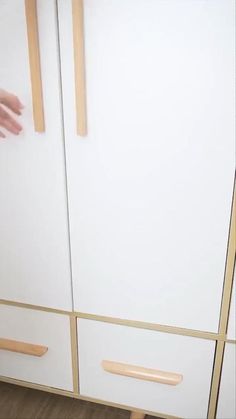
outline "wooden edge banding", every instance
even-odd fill
[[[217,403],[219,390],[221,374],[223,359],[224,352],[225,342],[220,342],[219,340],[216,345],[215,360],[213,368],[213,371],[211,387],[209,403],[208,414],[207,418],[210,419],[215,419],[216,415],[217,407]]]
[[[57,309],[53,308],[24,303],[16,302],[16,301],[0,299],[0,304],[4,305],[17,307],[25,309],[35,310],[64,315],[67,315],[71,317],[75,317],[80,319],[84,319],[102,322],[124,326],[156,331],[166,333],[174,334],[182,336],[188,336],[197,338],[210,340],[217,341],[226,341],[226,335],[222,334],[197,330],[181,328],[174,326],[170,326],[162,325],[155,323],[151,323],[133,320],[124,319],[86,313],[62,310]]]
[[[172,385],[174,386],[178,384],[183,380],[183,376],[180,374],[169,372],[161,371],[153,369],[127,364],[116,362],[105,360],[102,361],[102,366],[104,370],[111,373],[130,377],[163,384]]]
[[[140,412],[133,411],[132,413],[131,411],[130,419],[144,419],[146,415]]]
[[[32,99],[33,108],[34,126],[36,132],[44,132],[45,130],[43,103],[42,83],[41,76],[40,58],[39,45],[38,26],[37,15],[37,0],[25,0],[25,11],[27,27],[29,58],[31,79]]]
[[[78,362],[78,358],[77,339],[77,319],[74,317],[70,317],[70,325],[71,345],[72,367],[73,383],[73,389],[74,393],[78,394],[79,392],[79,379]]]
[[[41,311],[45,312],[58,314],[71,316],[75,316],[74,312],[47,307],[30,304],[26,303],[16,302],[16,301],[0,299],[0,305],[3,305],[16,307],[24,309],[34,310]]]
[[[39,357],[43,356],[47,351],[49,349],[45,346],[32,344],[8,339],[0,338],[0,349],[24,354],[29,355],[31,355]]]
[[[232,344],[236,344],[236,340],[231,339],[227,339],[226,342],[227,343]]]
[[[75,88],[76,114],[76,118],[77,134],[81,136],[87,136],[87,119],[86,100],[85,59],[84,36],[84,19],[83,4],[83,0],[72,0],[72,12],[74,53],[74,66]]]
[[[225,335],[226,337],[224,341],[217,341],[216,345],[215,360],[213,368],[213,372],[210,395],[208,414],[208,419],[213,419],[216,417],[218,397],[220,384],[221,374],[223,362],[224,351],[225,345],[225,341],[227,341],[227,337],[226,335],[228,323],[230,308],[230,303],[233,285],[233,277],[235,260],[236,246],[236,204],[235,181],[234,186],[232,207],[229,234],[228,247],[226,261],[225,275],[221,309],[219,327],[219,334]]]
[[[226,334],[227,330],[230,308],[230,303],[233,285],[233,279],[234,269],[236,250],[236,193],[235,191],[236,187],[234,183],[233,201],[232,206],[231,217],[229,233],[228,247],[226,260],[225,277],[224,284],[222,301],[219,328],[219,334]]]
[[[175,334],[183,336],[188,336],[198,338],[212,340],[216,340],[214,341],[220,340],[224,341],[226,338],[226,336],[211,332],[206,332],[198,330],[189,329],[176,327],[177,326],[170,326],[153,323],[143,322],[139,320],[131,320],[111,317],[86,313],[79,312],[75,312],[75,314],[78,318],[83,319],[96,321],[103,322],[111,324],[116,324],[122,326],[133,327],[143,329],[156,331],[166,333]]]

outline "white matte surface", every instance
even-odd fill
[[[236,401],[235,397],[236,391],[236,344],[226,344],[224,358],[222,373],[221,378],[221,382],[219,395],[217,415],[217,419],[236,419]]]
[[[51,0],[39,0],[38,5],[38,15],[44,106],[46,132],[41,134],[35,133],[33,123],[27,37],[24,0],[0,0],[0,26],[1,30],[0,43],[1,60],[0,73],[0,87],[18,95],[25,106],[21,120],[25,130],[18,137],[8,134],[7,139],[0,139],[0,298],[69,310],[72,309],[71,298],[69,251],[67,221],[64,154],[63,146],[60,101],[58,55],[57,43],[55,2]]]
[[[85,38],[88,117],[88,136],[84,138],[77,137],[75,123],[73,51],[70,1],[59,0],[59,18],[68,177],[73,280],[75,309],[79,311],[216,332],[218,328],[234,175],[234,0],[215,0],[205,1],[183,0],[85,0]]]
[[[82,395],[126,405],[172,415],[189,419],[206,419],[207,411],[215,344],[211,341],[156,332],[142,329],[138,329],[81,319],[78,322],[79,360],[80,380],[80,391]],[[178,386],[171,386],[115,375],[104,371],[101,365],[102,360],[107,360],[124,363],[171,372],[183,374],[183,380]]]
[[[48,351],[41,357],[37,357],[0,350],[0,375],[26,381],[67,390],[73,391],[72,368],[71,358],[70,327],[69,316],[46,312],[5,306],[0,304],[0,336],[7,339],[11,339],[36,344],[48,346]]]

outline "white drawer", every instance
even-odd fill
[[[71,391],[73,390],[70,335],[70,327],[69,316],[64,315],[14,307],[4,305],[0,305],[0,337],[5,340],[14,340],[19,347],[20,342],[44,346],[49,349],[43,356],[34,356],[0,349],[0,375],[35,383]]]
[[[220,388],[218,404],[217,415],[217,419],[236,419],[236,402],[235,398],[236,386],[236,344],[226,344],[224,356],[223,367],[222,371]]]
[[[80,389],[82,395],[120,404],[160,413],[189,418],[198,419],[207,417],[208,403],[214,355],[215,343],[211,341],[200,339],[117,325],[88,320],[80,319],[78,323],[79,355]],[[102,364],[104,360],[164,371],[170,373],[175,373],[183,375],[183,380],[176,386],[147,381],[136,378],[113,374],[104,370]]]

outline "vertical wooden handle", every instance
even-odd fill
[[[81,136],[87,136],[87,122],[86,99],[86,92],[85,69],[85,59],[84,36],[84,19],[83,4],[83,0],[72,0],[72,12],[73,30],[74,64],[75,89],[76,111],[76,118],[77,134]]]
[[[29,59],[31,79],[32,98],[34,123],[35,131],[40,132],[44,132],[45,130],[43,103],[42,82],[41,77],[40,59],[39,46],[38,26],[37,15],[37,0],[25,0],[25,11],[27,28]]]

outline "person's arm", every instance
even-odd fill
[[[22,129],[22,127],[11,115],[7,110],[7,108],[9,109],[17,115],[21,115],[21,110],[23,106],[19,99],[14,95],[2,89],[0,89],[0,127],[4,128],[10,132],[16,135],[18,135]],[[6,137],[4,133],[0,130],[0,137],[4,138]]]

